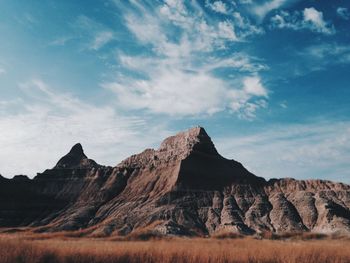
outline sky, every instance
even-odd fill
[[[324,179],[350,183],[350,2],[346,0],[220,0],[146,0],[142,1],[134,0],[46,0],[40,1],[0,0],[0,174],[10,178],[17,174],[25,174],[31,177],[51,167],[78,141],[82,144],[87,155],[101,164],[115,165],[125,158],[146,148],[157,148],[165,137],[198,125],[203,126],[223,156],[240,162],[254,174],[267,178],[293,177],[299,179]]]

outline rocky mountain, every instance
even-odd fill
[[[318,180],[273,179],[268,181],[249,172],[238,162],[226,159],[220,155],[204,129],[199,126],[163,140],[159,150],[147,149],[139,154],[133,155],[114,167],[100,165],[86,156],[81,145],[77,143],[67,155],[61,158],[56,166],[41,173],[31,180],[25,176],[16,176],[12,179],[7,179],[0,176],[0,227],[15,227],[28,226],[40,232],[81,230],[87,235],[96,236],[125,235],[144,229],[160,234],[191,235],[207,236],[220,232],[231,232],[249,234],[264,232],[280,232],[307,231],[331,233],[335,232],[350,233],[350,185]]]

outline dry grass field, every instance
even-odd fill
[[[143,241],[132,240],[73,238],[61,235],[32,235],[18,234],[0,234],[0,263],[120,263],[124,262],[145,263],[157,262],[168,263],[190,263],[211,262],[288,263],[350,263],[350,240],[345,238],[337,239],[315,237],[301,238],[293,238],[275,240],[267,239],[260,240],[252,238],[212,238],[192,239],[188,238],[158,239]]]

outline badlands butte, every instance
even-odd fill
[[[0,227],[9,228],[25,227],[37,232],[73,231],[78,230],[86,236],[124,236],[143,230],[159,235],[209,236],[224,232],[238,233],[247,235],[264,232],[285,233],[285,232],[350,233],[350,185],[320,180],[272,179],[268,181],[251,173],[239,162],[222,157],[217,151],[212,141],[203,128],[197,127],[179,133],[164,140],[158,150],[148,149],[139,154],[133,155],[114,167],[100,165],[86,156],[80,144],[74,145],[70,152],[59,160],[55,167],[38,174],[33,180],[25,176],[15,176],[12,180],[0,176]]]

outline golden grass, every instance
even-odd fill
[[[55,235],[56,237],[49,239],[47,234],[43,240],[41,235],[36,237],[22,233],[0,235],[0,263],[122,263],[126,262],[137,263],[149,263],[153,262],[172,263],[226,262],[253,263],[338,263],[350,263],[349,239],[336,240],[332,239],[316,240],[287,240],[259,240],[252,238],[224,239],[204,239],[176,238],[164,240],[134,241],[115,241],[104,239],[72,238]]]

